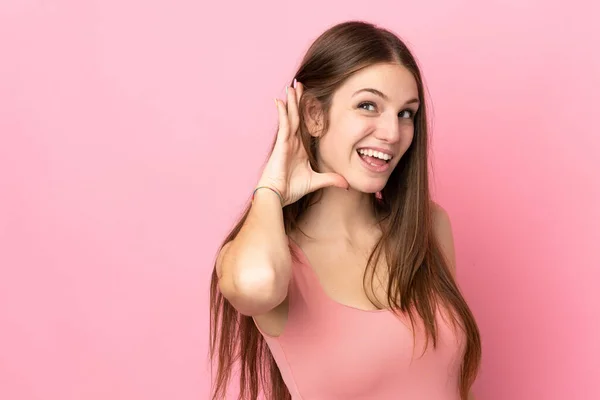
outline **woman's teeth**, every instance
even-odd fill
[[[376,151],[369,149],[361,149],[357,150],[359,154],[372,157],[378,158],[383,160],[388,161],[392,158],[390,155],[377,151]]]

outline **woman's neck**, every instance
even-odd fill
[[[336,238],[349,240],[351,242],[359,241],[367,234],[371,235],[377,227],[377,221],[372,202],[372,195],[356,191],[352,189],[347,190],[334,187],[330,187],[322,190],[304,213],[299,222],[299,228],[308,235],[316,239],[332,239]]]

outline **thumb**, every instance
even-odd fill
[[[334,173],[317,173],[315,172],[312,180],[311,181],[312,190],[316,190],[331,186],[338,187],[344,189],[348,189],[349,185],[345,178],[338,174]]]

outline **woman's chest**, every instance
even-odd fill
[[[363,250],[339,247],[316,246],[308,248],[305,252],[309,262],[307,266],[314,273],[321,290],[333,301],[339,304],[362,310],[373,310],[390,307],[386,303],[387,295],[387,267],[384,260],[378,260],[375,267],[375,262],[369,263],[370,254]]]
[[[438,341],[435,349],[430,339],[426,349],[426,339],[418,324],[414,331],[408,320],[400,318],[388,311],[376,312],[363,312],[342,307],[316,310],[305,309],[301,306],[291,308],[289,318],[290,328],[280,340],[286,354],[286,360],[294,374],[296,382],[305,398],[349,399],[390,398],[391,394],[410,394],[411,387],[423,394],[424,387],[436,392],[454,390],[460,368],[460,347],[455,338],[443,324],[439,325]]]

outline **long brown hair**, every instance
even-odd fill
[[[394,170],[380,196],[373,196],[373,205],[378,215],[384,216],[386,223],[382,225],[382,235],[369,258],[365,280],[370,271],[372,279],[379,258],[383,255],[388,264],[387,302],[393,313],[408,315],[414,327],[415,309],[427,332],[427,344],[431,336],[435,348],[437,344],[436,304],[440,302],[450,310],[454,323],[458,323],[466,338],[460,378],[461,398],[466,400],[469,390],[477,375],[481,357],[480,335],[476,322],[454,279],[432,228],[432,206],[428,176],[428,141],[427,120],[423,81],[416,61],[406,45],[392,32],[363,21],[348,21],[331,27],[318,37],[309,48],[294,77],[305,86],[300,108],[300,134],[313,168],[317,170],[316,148],[318,140],[309,134],[304,118],[307,107],[307,98],[317,100],[323,111],[323,132],[327,132],[329,112],[333,95],[337,88],[354,73],[376,63],[398,63],[412,72],[417,83],[421,106],[415,115],[413,142]],[[210,359],[218,364],[212,392],[212,400],[224,398],[234,367],[239,367],[240,400],[254,400],[262,392],[268,400],[279,400],[291,398],[269,349],[251,317],[240,314],[219,292],[216,268],[212,274],[210,294]],[[283,208],[285,229],[288,234],[296,229],[298,219],[311,204],[318,192],[314,192]],[[240,220],[223,242],[223,246],[235,238],[244,223],[250,208],[249,204]]]

